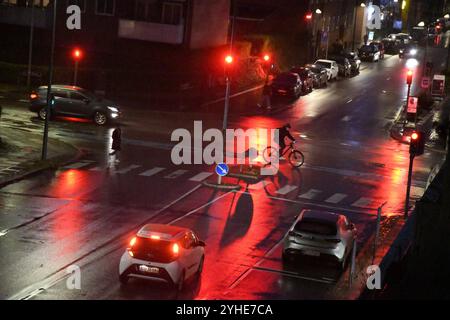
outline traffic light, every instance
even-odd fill
[[[411,85],[413,80],[413,72],[412,70],[408,70],[407,73],[406,83],[409,85]]]
[[[234,60],[232,55],[228,55],[225,57],[225,61],[226,65],[231,65],[233,63],[233,59]]]
[[[77,48],[73,50],[72,55],[75,60],[81,60],[82,56],[82,51],[79,49]]]
[[[308,21],[311,21],[313,16],[314,15],[310,12],[309,12],[305,15],[305,19]]]
[[[266,54],[263,56],[264,63],[265,62],[267,63],[270,62],[271,58],[270,55]]]
[[[424,153],[425,145],[425,135],[421,132],[414,132],[411,134],[410,145],[410,155],[413,156],[419,156],[423,154]]]

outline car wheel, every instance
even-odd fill
[[[94,122],[98,125],[105,125],[107,122],[107,117],[105,113],[100,111],[96,111],[94,114]]]
[[[38,116],[41,120],[45,120],[46,118],[46,113],[47,115],[46,108],[47,107],[44,107],[40,109],[37,114]]]
[[[119,275],[119,280],[122,285],[126,285],[128,283],[129,277],[125,275]]]

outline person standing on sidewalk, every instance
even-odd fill
[[[119,163],[120,161],[118,157],[119,154],[121,150],[121,129],[119,128],[117,128],[113,130],[112,135],[112,145],[111,147],[113,151],[108,155],[113,156],[114,156],[114,161],[115,163]]]

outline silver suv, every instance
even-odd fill
[[[356,239],[356,228],[344,215],[328,212],[312,210],[304,210],[297,218],[284,239],[283,258],[283,262],[288,262],[295,256],[307,256],[337,263],[344,270]]]

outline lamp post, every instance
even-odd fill
[[[41,159],[46,161],[47,157],[48,139],[49,121],[51,110],[50,105],[52,101],[52,93],[51,91],[53,79],[53,75],[54,55],[55,47],[56,27],[57,5],[57,0],[53,0],[53,14],[52,37],[50,57],[49,72],[49,77],[47,95],[47,100],[45,122],[44,127],[43,142]]]
[[[31,0],[31,12],[30,31],[29,46],[28,61],[27,76],[27,80],[26,84],[29,91],[30,90],[31,82],[31,75],[32,59],[33,49],[34,29],[34,12],[35,8],[34,4],[34,0]]]

